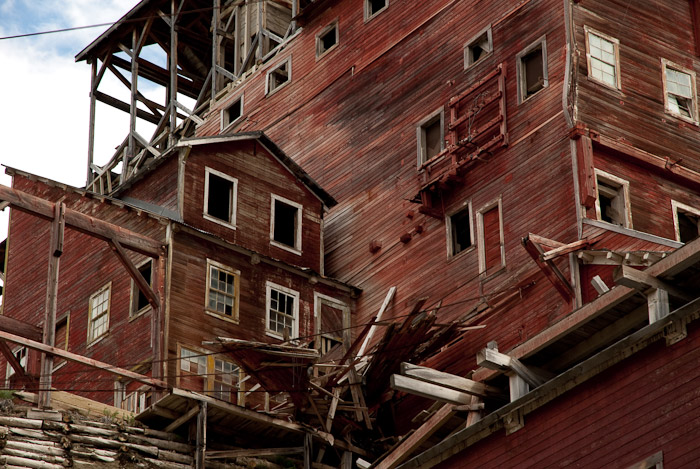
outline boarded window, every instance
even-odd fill
[[[204,213],[205,218],[216,222],[235,227],[236,217],[236,205],[237,179],[210,168],[206,168],[205,173],[205,190]]]
[[[417,131],[418,159],[418,165],[419,167],[441,152],[444,147],[444,112],[439,110],[423,120],[418,124]]]
[[[111,290],[111,283],[110,283],[92,295],[89,300],[88,327],[88,335],[87,339],[88,345],[108,333],[109,325],[110,298]]]
[[[548,86],[548,81],[546,57],[546,44],[543,37],[517,55],[518,92],[519,102],[523,102],[547,86]]]
[[[619,88],[619,78],[618,74],[619,66],[619,54],[618,50],[619,44],[617,40],[592,31],[586,28],[587,51],[588,55],[588,75],[593,79],[608,86],[615,88]]]
[[[337,23],[333,23],[325,28],[317,35],[316,40],[316,56],[320,57],[333,48],[338,44],[339,36],[338,31],[338,27]]]
[[[279,88],[291,81],[291,56],[284,61],[268,72],[266,86],[266,94],[271,94]]]
[[[136,283],[132,280],[131,285],[131,302],[130,316],[135,316],[144,311],[150,306],[146,296],[138,287]],[[149,286],[153,287],[153,260],[149,259],[137,269],[139,272],[147,282]]]
[[[616,225],[631,228],[631,217],[629,211],[629,205],[628,194],[629,186],[628,182],[616,177],[598,170],[596,170],[596,179],[598,191],[598,197],[596,203],[596,209],[599,220]]]
[[[488,274],[492,269],[501,267],[501,245],[500,220],[498,207],[494,207],[483,214],[484,230],[484,237],[485,253],[484,253],[486,269]]]
[[[491,31],[490,26],[488,29],[480,33],[466,44],[464,52],[464,65],[465,69],[470,67],[486,57],[491,53],[493,49]]]
[[[471,212],[470,207],[466,207],[461,210],[448,217],[449,233],[450,255],[456,255],[472,246]]]
[[[295,252],[300,251],[301,247],[301,218],[302,206],[286,199],[272,195],[272,202],[271,227],[271,241],[274,245],[285,248],[289,248]]]
[[[207,310],[231,319],[237,319],[239,279],[239,272],[226,267],[213,261],[209,260],[208,265],[207,304]]]

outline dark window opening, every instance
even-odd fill
[[[626,205],[624,192],[624,188],[609,181],[597,178],[598,192],[598,199],[600,211],[600,220],[620,226],[626,226]]]
[[[679,233],[681,242],[687,243],[700,237],[698,216],[685,212],[679,211],[677,212]]]
[[[455,255],[469,248],[472,244],[471,236],[470,217],[469,209],[465,207],[465,209],[455,214],[450,217],[452,250],[452,255]]]
[[[208,172],[207,214],[208,215],[226,222],[231,222],[233,185],[234,182]]]
[[[492,46],[489,37],[489,31],[486,31],[468,45],[467,44],[466,55],[466,62],[465,66],[469,67],[488,55],[492,50]]]
[[[388,5],[388,0],[367,0],[368,17],[372,17],[379,12]]]
[[[141,311],[142,309],[146,308],[149,304],[148,300],[146,296],[135,284],[134,286],[136,291],[134,309],[135,312]],[[150,260],[142,266],[138,268],[138,270],[147,282],[152,288],[152,260]]]
[[[268,94],[271,93],[289,81],[289,62],[287,61],[280,65],[269,73],[268,78]]]
[[[329,30],[319,36],[318,56],[324,53],[336,45],[338,41],[337,36],[337,25],[333,25]]]
[[[280,243],[294,248],[296,247],[297,229],[298,208],[275,199],[273,240]]]
[[[226,109],[225,114],[226,119],[225,126],[235,121],[242,116],[242,103],[240,97]]]
[[[524,83],[523,98],[526,98],[534,94],[544,88],[545,83],[543,61],[543,53],[541,46],[523,56],[521,60]]]
[[[426,144],[426,161],[438,154],[441,150],[441,121],[439,117],[433,122],[425,127],[425,132],[426,136],[425,140]]]

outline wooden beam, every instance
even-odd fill
[[[505,354],[501,353],[496,349],[484,348],[477,353],[477,365],[492,369],[506,371],[512,371],[525,380],[531,387],[536,387],[544,383],[547,380],[541,376],[536,372],[530,369],[519,360]]]
[[[544,255],[542,249],[531,239],[532,233],[527,237],[522,239],[522,244],[526,251],[532,258],[545,276],[555,288],[565,301],[570,302],[574,296],[574,291],[570,284],[563,276],[557,267],[550,261],[542,261],[540,256]]]
[[[557,241],[542,237],[533,233],[528,233],[527,238],[531,241],[540,245],[540,246],[544,246],[550,249],[553,249],[565,246],[565,244]]]
[[[39,342],[43,337],[41,328],[17,319],[9,317],[5,315],[0,315],[0,331],[6,332]]]
[[[119,241],[113,240],[109,241],[110,246],[137,286],[147,299],[153,308],[160,308],[160,302],[148,282],[130,259]]]
[[[195,469],[205,469],[207,430],[207,402],[201,402],[198,408],[198,412],[196,432],[196,442],[195,465]]]
[[[647,293],[647,299],[649,323],[653,323],[666,317],[670,312],[670,307],[668,293],[666,290],[660,289],[653,289]]]
[[[645,272],[628,266],[622,265],[616,271],[613,278],[615,283],[642,291],[650,288],[664,290],[673,296],[688,301],[694,300],[696,296],[692,295]]]
[[[179,417],[174,421],[169,424],[163,431],[168,432],[172,432],[177,429],[185,423],[192,419],[194,416],[200,412],[199,406],[195,406],[190,409],[183,415]]]
[[[247,449],[231,450],[207,451],[206,458],[207,460],[228,458],[249,457],[262,457],[282,455],[302,454],[304,451],[304,447],[290,447],[286,448],[263,448]]]
[[[31,349],[46,353],[88,366],[102,370],[119,376],[123,376],[140,383],[164,389],[170,387],[167,383],[127,370],[102,362],[38,342],[9,333],[0,331],[0,339],[26,346]]]
[[[392,286],[389,290],[381,306],[379,311],[376,316],[374,322],[380,321],[384,313],[385,312],[394,296],[396,290],[396,286]],[[367,336],[362,344],[362,346],[358,352],[357,356],[363,356],[366,349],[374,335],[377,326],[373,325],[370,330]]]
[[[393,469],[407,458],[437,431],[448,422],[455,412],[455,406],[451,404],[444,405],[414,432],[408,437],[401,441],[399,445],[392,449],[388,456],[379,463],[375,465],[375,469]]]
[[[592,142],[590,137],[585,135],[578,135],[576,139],[576,157],[579,186],[580,204],[587,208],[594,208],[597,197],[593,159],[593,155]]]
[[[34,382],[35,380],[34,376],[27,374],[25,370],[19,361],[10,348],[4,340],[0,340],[0,351],[19,378],[25,382]]]
[[[498,388],[455,375],[424,367],[403,362],[401,365],[401,374],[413,378],[429,383],[448,388],[458,391],[481,397],[504,397],[502,390]]]
[[[548,251],[543,254],[541,258],[545,262],[581,249],[584,249],[590,246],[590,242],[586,239],[581,240],[566,244],[557,248]]]
[[[156,240],[119,226],[69,208],[65,208],[65,222],[66,226],[105,241],[116,240],[126,248],[157,259],[161,253],[162,244]],[[0,184],[0,200],[9,202],[12,207],[30,214],[47,219],[54,219],[54,204],[41,198]]]
[[[392,389],[410,394],[415,395],[442,402],[458,405],[470,404],[471,400],[471,394],[423,381],[410,377],[395,374],[390,377],[390,385]]]
[[[101,102],[124,112],[130,112],[130,105],[125,102],[99,91],[94,92],[95,99]],[[136,108],[135,115],[140,118],[155,125],[159,124],[160,117],[150,113],[140,108]]]

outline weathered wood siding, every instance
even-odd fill
[[[121,192],[120,197],[128,197],[138,199],[148,203],[153,204],[176,213],[178,212],[178,159],[175,154],[169,157],[153,171],[148,172],[140,179],[122,193]]]
[[[700,448],[696,442],[696,432],[700,423],[700,408],[697,404],[700,373],[696,365],[700,355],[700,332],[696,325],[690,325],[686,339],[668,348],[662,340],[570,391],[538,410],[525,416],[525,428],[507,436],[501,431],[474,445],[437,467],[444,468],[495,468],[512,467],[525,468],[558,467],[577,468],[630,467],[659,451],[663,451],[663,468],[668,469],[697,467],[700,456]]]
[[[321,263],[321,228],[322,202],[314,195],[258,143],[251,141],[193,147],[185,166],[184,188],[184,223],[198,227],[223,239],[265,255],[285,262],[319,271]],[[205,190],[205,171],[207,167],[238,179],[236,229],[203,218]],[[302,205],[302,226],[301,255],[270,244],[271,194],[280,196]]]

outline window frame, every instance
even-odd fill
[[[698,103],[697,90],[696,75],[695,71],[678,65],[661,57],[663,94],[665,113],[672,116],[695,125],[699,125],[698,116]],[[669,103],[669,93],[667,83],[668,78],[667,73],[668,68],[680,73],[689,75],[691,82],[691,117],[685,116],[672,110]]]
[[[316,52],[315,50],[316,60],[318,61],[337,48],[339,44],[339,32],[338,19],[336,19],[322,29],[316,34],[315,38]],[[327,34],[333,30],[335,28],[335,44],[329,48],[321,52],[322,42],[322,38]]]
[[[419,121],[416,125],[417,149],[417,167],[420,170],[430,161],[442,152],[445,148],[445,130],[444,105]],[[427,159],[427,139],[426,128],[430,126],[438,120],[440,123],[440,149],[437,154]]]
[[[629,181],[599,169],[594,168],[595,180],[596,199],[595,204],[596,219],[602,222],[629,229],[633,229],[631,207],[630,191],[629,186]],[[599,178],[606,180],[608,185],[618,185],[618,194],[621,188],[622,189],[624,212],[624,223],[621,225],[608,222],[602,219],[600,203],[600,197]]]
[[[244,118],[244,93],[242,93],[236,98],[231,100],[225,107],[220,110],[220,128],[221,132],[227,131]],[[229,121],[228,115],[228,111],[236,102],[240,102],[240,108],[241,112],[239,116],[235,119],[233,121]]]
[[[269,281],[266,281],[266,298],[265,321],[265,332],[267,336],[273,337],[284,341],[284,335],[270,329],[270,321],[271,297],[271,293],[273,289],[290,297],[294,298],[292,331],[290,333],[290,339],[296,339],[299,335],[299,326],[300,320],[299,316],[300,306],[300,295],[298,291],[279,285]]]
[[[621,90],[621,75],[619,47],[619,39],[600,32],[588,26],[584,25],[584,29],[588,78],[597,83],[611,89]],[[610,64],[596,57],[592,57],[590,46],[590,35],[596,36],[600,39],[612,43],[614,55],[615,64]],[[609,65],[613,65],[615,72],[615,87],[606,82],[597,78],[592,75],[592,59],[598,60]]]
[[[265,96],[267,97],[272,95],[289,84],[292,80],[292,56],[290,55],[276,63],[274,66],[270,67],[266,73],[265,84]],[[288,72],[288,76],[287,80],[283,83],[277,86],[273,89],[270,89],[270,77],[273,73],[285,64],[287,65]]]
[[[678,214],[680,212],[688,213],[698,218],[698,232],[700,235],[700,209],[678,202],[674,200],[671,200],[672,211],[674,224],[675,238],[677,241],[686,244],[688,243],[681,241],[680,230],[680,224]]]
[[[17,358],[20,364],[24,368],[25,372],[27,372],[29,353],[29,348],[25,346],[17,346],[11,350],[12,354]],[[5,360],[6,375],[5,378],[5,388],[11,388],[10,381],[11,377],[17,373],[11,365],[9,361]],[[23,356],[18,357],[17,354],[23,352]]]
[[[385,0],[385,5],[374,13],[370,13],[370,4],[371,0],[363,0],[364,20],[364,24],[370,21],[388,9],[390,4],[390,0]]]
[[[492,24],[490,24],[476,34],[466,42],[463,49],[464,59],[464,69],[465,71],[480,63],[493,54]],[[477,60],[473,60],[473,55],[471,51],[473,47],[485,34],[486,36],[489,50]]]
[[[240,283],[240,271],[230,267],[211,259],[207,259],[206,281],[205,292],[205,306],[204,308],[205,314],[224,320],[238,324],[239,320]],[[231,275],[234,277],[234,286],[233,313],[231,317],[224,313],[214,310],[209,307],[209,298],[211,286],[211,273],[212,267]]]
[[[137,309],[138,303],[138,298],[141,292],[132,277],[131,282],[130,294],[129,313],[129,320],[135,319],[147,313],[151,308],[152,310],[150,303],[139,309]],[[151,272],[150,279],[145,279],[153,290],[153,283],[155,274],[154,270],[155,264],[154,259],[149,258],[136,265],[137,269],[139,272],[146,264],[151,263]]]
[[[499,216],[499,237],[501,264],[499,268],[493,270],[489,277],[503,270],[506,266],[505,245],[505,241],[503,223],[502,196],[491,201],[481,207],[476,213],[477,231],[478,258],[479,268],[479,274],[483,276],[487,274],[486,258],[485,231],[483,217],[485,213],[497,207]]]
[[[351,321],[349,305],[337,299],[314,291],[314,334],[319,338],[315,340],[317,350],[323,354],[323,339],[338,341],[338,337],[345,351],[350,345],[351,340],[350,329]],[[334,336],[321,330],[322,324],[322,307],[324,303],[341,311],[342,315],[343,331],[331,331],[338,334]]]
[[[302,233],[303,205],[278,195],[271,193],[270,226],[270,244],[279,248],[298,255],[302,255]],[[297,209],[295,231],[295,244],[293,247],[276,240],[274,239],[275,221],[275,202],[277,201],[293,207]]]
[[[203,209],[203,218],[207,220],[234,230],[237,228],[236,222],[237,220],[237,201],[238,179],[215,169],[205,166],[204,196]],[[209,202],[209,175],[212,174],[233,183],[230,205],[230,214],[228,222],[212,215],[208,214]]]
[[[111,309],[111,289],[112,283],[111,281],[90,295],[88,302],[88,310],[87,341],[87,348],[95,344],[108,335]],[[93,309],[93,299],[97,297],[105,291],[108,292],[106,312],[97,317],[93,317],[92,313]],[[105,315],[106,317],[105,331],[100,335],[96,337],[94,336],[93,325],[96,319],[100,318]]]
[[[459,257],[468,252],[473,251],[476,247],[474,232],[474,218],[472,201],[471,199],[464,202],[457,207],[446,213],[445,219],[446,235],[446,241],[447,258],[450,260]],[[470,242],[469,246],[457,253],[454,253],[454,243],[452,225],[452,217],[457,214],[458,214],[464,211],[468,211],[469,220]]]
[[[189,375],[201,377],[203,385],[202,393],[210,397],[214,397],[214,392],[213,385],[215,381],[215,362],[219,354],[196,346],[184,345],[178,342],[177,347],[177,372],[175,376],[176,386],[181,387],[181,380],[183,371]],[[243,406],[245,402],[245,396],[244,387],[245,375],[240,366],[233,361],[221,358],[221,360],[232,364],[238,368],[238,379],[236,385],[236,401],[230,403]],[[204,359],[202,360],[197,360],[198,373],[192,373],[191,371],[183,369],[182,365],[183,363],[182,353],[183,349],[194,354],[197,359]],[[203,362],[204,369],[200,371],[201,361]],[[222,402],[231,402],[226,400]]]
[[[539,94],[549,86],[548,73],[548,59],[546,43],[546,35],[544,35],[531,43],[516,55],[516,67],[517,89],[518,104],[522,104]],[[524,65],[523,58],[538,48],[541,48],[542,58],[543,84],[541,88],[529,96],[527,95],[526,74],[524,71]]]

